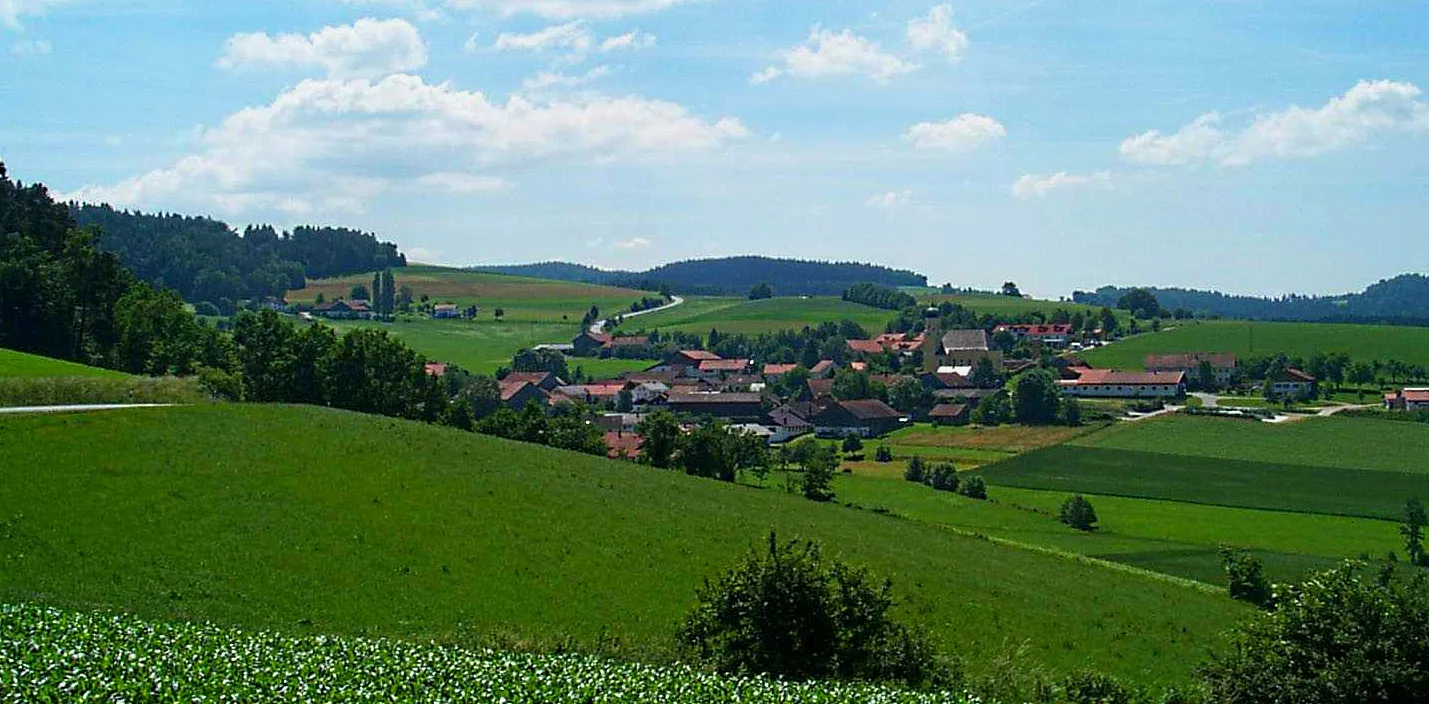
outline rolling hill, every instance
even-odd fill
[[[808,261],[752,256],[674,262],[644,271],[608,271],[586,266],[561,262],[520,265],[497,265],[472,267],[477,271],[611,285],[645,287],[666,283],[677,293],[700,295],[744,295],[757,283],[771,283],[779,296],[813,295],[818,296],[837,296],[853,284],[870,282],[894,287],[907,286],[926,287],[928,278],[913,272],[864,263]]]
[[[1246,611],[1224,597],[1164,580],[1000,545],[873,512],[809,502],[779,490],[742,487],[417,424],[310,407],[208,406],[81,416],[0,418],[0,602],[40,602],[64,608],[117,610],[160,620],[198,620],[284,632],[382,636],[480,645],[497,642],[541,648],[563,644],[658,660],[670,658],[672,634],[702,579],[722,571],[770,532],[819,540],[832,552],[894,578],[900,615],[928,629],[945,648],[965,656],[976,670],[1013,650],[1056,673],[1092,668],[1147,683],[1183,681],[1222,631]]]
[[[1201,314],[1210,314],[1242,319],[1372,323],[1387,322],[1422,324],[1429,323],[1429,276],[1411,273],[1376,282],[1361,292],[1332,296],[1314,296],[1294,295],[1275,298],[1226,294],[1216,291],[1175,288],[1150,288],[1164,308],[1170,309],[1183,308]],[[1074,301],[1093,305],[1114,306],[1119,298],[1128,292],[1128,288],[1106,286],[1091,292],[1075,292]]]
[[[62,360],[0,348],[0,379],[15,378],[32,379],[85,377],[119,379],[127,377],[124,373]]]
[[[1395,359],[1410,364],[1429,366],[1429,328],[1409,326],[1274,322],[1200,321],[1179,321],[1156,333],[1140,334],[1079,355],[1093,365],[1123,369],[1142,369],[1147,355],[1199,352],[1230,352],[1243,358],[1283,353],[1291,357],[1307,358],[1315,352],[1348,354],[1354,360],[1362,361]]]

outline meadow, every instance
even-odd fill
[[[116,379],[127,377],[124,373],[66,361],[0,348],[0,379],[28,378],[26,379],[83,377]]]
[[[872,335],[883,333],[887,324],[896,316],[895,312],[848,302],[832,297],[783,297],[759,300],[693,297],[680,307],[631,319],[622,326],[622,330],[652,330],[708,333],[712,328],[724,333],[760,334],[819,325],[824,322],[839,322],[846,319],[856,321]]]
[[[1013,649],[1054,673],[1091,668],[1149,684],[1180,681],[1244,609],[1223,596],[1056,556],[1001,546],[934,526],[805,500],[775,489],[753,489],[401,421],[315,408],[252,406],[200,406],[91,416],[0,418],[0,603],[42,602],[59,608],[119,610],[147,619],[198,621],[286,633],[374,636],[474,645],[508,641],[532,648],[576,647],[659,661],[671,658],[672,635],[702,580],[725,570],[772,531],[821,541],[829,552],[894,579],[898,614],[929,630],[937,642],[979,669]]]
[[[1225,352],[1244,357],[1282,353],[1292,357],[1308,358],[1313,352],[1344,353],[1356,360],[1397,360],[1412,364],[1429,366],[1429,327],[1303,323],[1219,321],[1176,321],[1160,332],[1137,335],[1081,354],[1082,358],[1095,366],[1135,370],[1144,368],[1144,360],[1147,355],[1198,352]]]
[[[1058,309],[1073,314],[1079,312],[1086,314],[1098,314],[1101,308],[1065,301],[1053,301],[1012,297],[993,294],[969,294],[963,293],[947,295],[942,294],[920,295],[915,292],[920,303],[930,303],[936,305],[945,302],[960,305],[977,313],[1005,316],[1009,317],[1027,313],[1040,313],[1050,318]]]
[[[431,360],[458,365],[474,373],[491,374],[501,367],[510,365],[514,354],[522,349],[545,343],[568,343],[578,334],[579,324],[540,322],[440,320],[410,316],[398,316],[398,321],[391,323],[368,321],[323,321],[340,331],[361,328],[372,328],[386,330]],[[571,359],[572,366],[590,361]]]
[[[605,315],[614,315],[628,310],[631,304],[645,297],[659,297],[653,293],[620,288],[473,272],[457,269],[428,266],[411,266],[393,271],[397,287],[411,287],[416,298],[427,295],[436,303],[455,303],[464,308],[473,305],[480,307],[480,319],[484,322],[495,322],[494,309],[503,308],[505,320],[512,323],[578,323],[593,304]],[[359,284],[371,288],[372,273],[309,282],[303,290],[289,292],[288,299],[291,303],[312,304],[320,292],[327,301],[350,297],[351,288]]]

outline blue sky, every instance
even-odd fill
[[[1429,15],[1420,3],[1310,0],[980,0],[862,3],[828,0],[259,0],[237,3],[146,0],[0,0],[0,157],[18,179],[44,182],[61,195],[134,208],[214,215],[231,223],[338,224],[374,230],[423,260],[451,264],[568,260],[633,269],[684,258],[750,253],[882,263],[919,270],[938,282],[990,288],[1012,278],[1029,291],[1053,297],[1107,283],[1196,286],[1248,293],[1343,292],[1400,272],[1429,270],[1429,78]]]

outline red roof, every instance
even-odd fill
[[[763,400],[762,394],[756,393],[708,393],[672,392],[668,397],[668,401],[671,405],[686,404],[761,404]]]
[[[883,345],[874,340],[864,340],[848,339],[847,344],[851,351],[861,354],[880,354],[885,351]]]
[[[811,392],[815,397],[826,396],[832,396],[833,379],[824,379],[812,378],[808,380],[807,384]]]
[[[751,364],[750,360],[727,360],[715,358],[702,361],[699,365],[699,370],[703,372],[740,372],[745,370]]]
[[[546,381],[552,375],[548,372],[510,372],[502,380],[503,383],[508,383],[527,382],[538,385]]]
[[[967,410],[967,405],[963,404],[944,404],[936,406],[930,411],[929,416],[933,418],[957,418],[962,416]]]
[[[1284,374],[1274,381],[1282,383],[1290,382],[1295,383],[1316,383],[1316,378],[1300,370],[1291,368],[1285,370]]]
[[[1185,354],[1153,355],[1145,357],[1144,364],[1148,370],[1187,370],[1196,369],[1202,362],[1209,362],[1215,369],[1234,369],[1237,365],[1237,358],[1235,354],[1221,353],[1187,353]]]
[[[855,371],[866,371],[868,367],[867,363],[863,362],[850,362],[850,368]]]
[[[880,400],[873,399],[865,400],[841,401],[839,405],[857,419],[862,420],[897,419],[903,417],[900,412]]]
[[[821,360],[810,369],[811,373],[817,375],[824,373],[835,366],[835,363],[831,360]]]
[[[1079,378],[1073,381],[1062,383],[1074,385],[1154,386],[1165,385],[1172,385],[1184,383],[1186,375],[1185,371],[1169,372],[1128,372],[1106,369],[1077,369],[1081,372]]]
[[[717,354],[702,350],[681,350],[678,355],[692,361],[709,361],[722,359]]]
[[[603,345],[609,343],[612,338],[611,335],[604,333],[598,333],[591,331],[587,331],[583,336]]]
[[[314,310],[318,312],[324,312],[333,310],[339,307],[343,307],[356,312],[367,312],[371,310],[367,302],[359,300],[348,301],[346,300],[340,300],[324,305],[315,306]]]
[[[1386,394],[1386,400],[1397,401],[1401,399],[1406,402],[1420,404],[1429,403],[1429,388],[1407,388],[1396,394]]]
[[[644,438],[638,434],[621,431],[613,431],[604,433],[604,441],[608,451],[608,457],[612,459],[627,458],[635,458],[639,453]]]
[[[610,347],[640,347],[649,345],[649,336],[631,336],[629,337],[613,337],[605,344]]]
[[[791,372],[798,368],[798,364],[766,364],[763,369],[763,374],[767,376],[780,376]]]
[[[440,363],[427,363],[425,366],[425,370],[428,375],[440,377],[444,376],[447,372],[449,365]]]
[[[510,401],[523,391],[528,387],[532,386],[531,382],[521,381],[514,382],[502,382],[500,385],[501,398],[503,402]]]

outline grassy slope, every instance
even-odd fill
[[[1424,449],[1429,446],[1429,425],[1347,417],[1311,418],[1297,423],[1271,424],[1202,417],[1174,416],[1141,423],[1128,424],[1074,440],[1073,444],[1095,447],[1262,462],[1429,474],[1429,458],[1425,458]]]
[[[1089,667],[1152,681],[1178,680],[1241,609],[1227,600],[1163,583],[994,545],[907,521],[810,502],[772,490],[754,490],[397,421],[316,409],[226,406],[87,416],[0,419],[0,601],[38,601],[66,607],[119,609],[152,618],[207,619],[249,627],[463,640],[499,631],[545,643],[567,634],[587,644],[611,632],[635,649],[664,652],[701,579],[724,569],[768,530],[822,540],[830,550],[892,576],[906,602],[899,608],[949,648],[981,663],[1025,642],[1030,660],[1061,670]]]
[[[49,358],[6,349],[0,349],[0,378],[62,378],[67,377],[124,378],[128,376],[123,373],[61,360]]]
[[[1183,321],[1175,324],[1175,329],[1133,337],[1081,355],[1089,362],[1099,366],[1129,369],[1142,369],[1146,355],[1187,352],[1231,352],[1242,356],[1271,354],[1281,352],[1291,356],[1307,357],[1314,352],[1345,352],[1356,360],[1397,359],[1408,363],[1429,365],[1429,328],[1419,327],[1300,323],[1278,323],[1214,321]]]
[[[823,322],[851,319],[859,323],[871,334],[881,333],[897,313],[868,306],[850,303],[831,297],[796,298],[788,297],[755,301],[733,298],[694,298],[681,307],[632,319],[623,326],[624,330],[651,329],[704,333],[713,328],[723,333],[740,333],[753,334],[818,325]]]
[[[578,332],[579,324],[500,322],[482,320],[477,322],[454,320],[404,319],[391,324],[367,321],[327,321],[340,331],[363,327],[385,329],[432,360],[456,364],[473,372],[489,374],[504,365],[510,365],[513,355],[518,351],[536,344],[551,343],[568,343]]]
[[[1015,315],[1023,313],[1039,312],[1050,317],[1056,310],[1064,310],[1070,313],[1096,313],[1101,309],[1071,302],[1062,302],[1010,297],[992,294],[962,294],[946,295],[939,294],[931,296],[918,296],[920,302],[930,302],[935,305],[944,302],[957,304],[981,314]]]
[[[578,322],[593,304],[604,313],[614,314],[628,309],[631,303],[655,294],[627,289],[481,273],[432,266],[413,266],[393,271],[398,286],[411,286],[418,299],[425,294],[437,301],[480,306],[483,321],[493,320],[494,309],[503,308],[509,322]],[[347,296],[354,285],[371,286],[372,273],[339,278],[310,281],[304,290],[289,293],[288,300],[299,303],[312,303],[320,291],[328,301]]]

